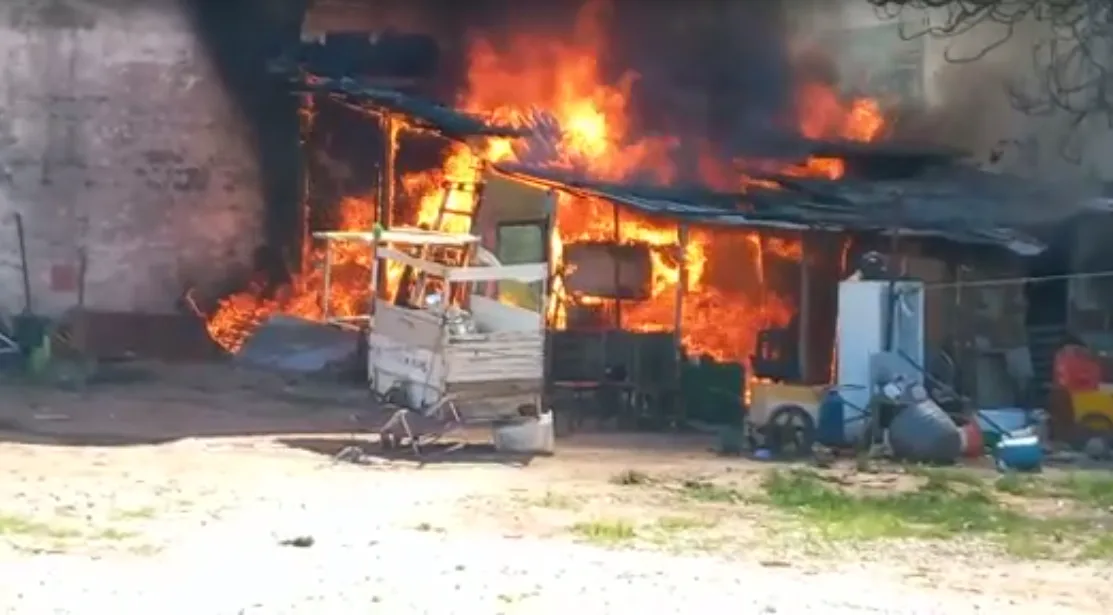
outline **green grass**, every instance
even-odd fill
[[[1113,555],[1113,542],[1093,519],[1077,518],[1039,518],[1006,506],[996,499],[993,492],[979,482],[964,479],[952,480],[941,474],[930,474],[922,486],[911,491],[873,492],[850,492],[830,485],[815,473],[775,471],[766,476],[763,487],[769,504],[804,521],[823,538],[830,540],[864,541],[901,538],[950,539],[972,535],[994,541],[1015,555],[1026,557],[1048,557],[1057,553],[1092,558],[1104,558]]]
[[[1040,475],[1007,474],[996,480],[995,487],[998,491],[1021,497],[1040,497],[1071,500],[1087,506],[1107,510],[1113,507],[1113,475],[1106,472],[1088,471],[1080,471],[1058,476],[1047,477]]]
[[[76,538],[80,536],[82,532],[70,527],[44,523],[24,516],[0,513],[0,536],[9,537],[15,537],[19,536],[58,539]]]
[[[919,465],[910,465],[905,467],[906,473],[926,478],[930,483],[945,484],[959,484],[977,488],[983,487],[986,483],[985,478],[977,473],[961,468],[939,467]]]
[[[141,520],[152,519],[157,515],[157,511],[152,507],[141,507],[139,508],[119,510],[113,515],[120,520]]]
[[[590,542],[598,544],[611,545],[629,541],[637,538],[637,531],[633,525],[623,520],[595,520],[595,521],[575,523],[570,529],[573,533]]]
[[[24,516],[11,514],[0,513],[0,539],[7,539],[28,547],[37,547],[48,546],[52,549],[67,549],[72,546],[96,542],[119,542],[133,539],[138,536],[133,532],[111,527],[91,527],[75,522],[71,524],[59,522],[48,523]]]

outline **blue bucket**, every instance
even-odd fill
[[[1044,454],[1038,437],[1034,435],[1027,435],[1023,436],[1004,436],[994,449],[994,454],[998,467],[1003,470],[1011,470],[1025,472],[1038,471],[1041,467]]]

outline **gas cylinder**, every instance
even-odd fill
[[[817,441],[822,445],[833,448],[846,446],[845,430],[845,404],[838,392],[830,389],[825,395],[818,408],[817,433]]]

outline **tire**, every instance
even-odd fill
[[[811,454],[816,435],[816,427],[814,419],[802,407],[792,404],[787,404],[778,407],[771,413],[767,422],[763,429],[767,446],[773,454],[778,456],[801,457]]]
[[[889,443],[895,458],[921,463],[948,464],[953,463],[962,456],[962,437],[960,429],[949,416],[934,402],[928,401],[914,404],[899,411],[889,426]]]

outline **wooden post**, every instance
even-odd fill
[[[376,214],[376,224],[383,229],[391,229],[393,218],[394,191],[396,152],[399,124],[392,114],[385,112],[381,116],[381,123],[384,145],[382,155],[382,163],[380,168],[378,210]],[[375,267],[376,272],[374,276],[377,297],[388,297],[386,267]],[[376,260],[377,251],[372,250],[373,260]]]
[[[377,298],[383,296],[383,287],[378,281],[385,278],[385,268],[380,266],[380,260],[378,256],[378,237],[376,236],[370,244],[371,264],[371,270],[370,283],[372,286],[369,293],[368,318],[368,325],[369,329],[373,327],[375,310]],[[384,274],[380,276],[380,271]]]
[[[80,360],[85,361],[89,359],[88,342],[88,329],[85,309],[88,261],[88,254],[85,246],[78,249],[77,304],[73,321],[72,342]]]
[[[381,116],[381,127],[383,135],[383,142],[382,163],[380,168],[378,210],[376,214],[377,222],[385,229],[391,229],[393,208],[397,135],[398,129],[397,121],[392,114],[384,112]]]
[[[673,381],[668,384],[672,393],[669,397],[665,411],[673,416],[679,426],[680,417],[688,410],[684,407],[682,389],[682,379],[685,349],[683,343],[683,304],[688,284],[687,249],[689,238],[689,228],[686,222],[681,222],[678,227],[678,249],[677,262],[679,268],[674,310],[674,337],[675,371],[671,376]]]
[[[330,307],[332,255],[332,241],[328,238],[324,238],[323,272],[322,295],[322,321],[328,322],[330,315]]]
[[[688,284],[688,272],[686,252],[689,239],[689,228],[687,223],[681,223],[678,228],[678,242],[679,246],[678,265],[679,269],[674,316],[674,331],[676,350],[678,362],[682,359],[684,350],[682,337],[683,301]]]
[[[614,290],[614,317],[615,327],[620,330],[623,328],[622,317],[622,299],[619,292],[621,279],[620,270],[621,266],[618,258],[612,258]],[[613,216],[613,239],[615,247],[613,253],[616,257],[620,252],[616,249],[621,243],[621,211],[619,206],[616,202],[612,202]]]
[[[810,305],[811,267],[809,261],[809,236],[808,232],[801,232],[800,288],[800,302],[797,320],[798,352],[798,358],[800,379],[804,383],[810,383],[810,354],[811,312]]]
[[[543,236],[545,241],[543,255],[548,268],[548,274],[543,286],[542,297],[542,303],[547,331],[555,325],[558,320],[561,307],[556,300],[556,294],[552,291],[556,287],[557,277],[560,273],[557,269],[557,263],[553,262],[553,247],[554,235],[557,231],[556,226],[556,214],[558,203],[558,197],[555,190],[551,189],[546,193]],[[560,287],[563,291],[563,279],[560,279]]]
[[[299,174],[301,197],[298,223],[299,227],[300,251],[297,255],[297,261],[293,266],[299,271],[304,271],[314,266],[312,255],[313,247],[313,241],[311,223],[312,178],[310,172],[310,141],[312,137],[316,112],[316,99],[314,95],[306,93],[301,96],[298,114],[299,120],[299,153],[300,157]]]

